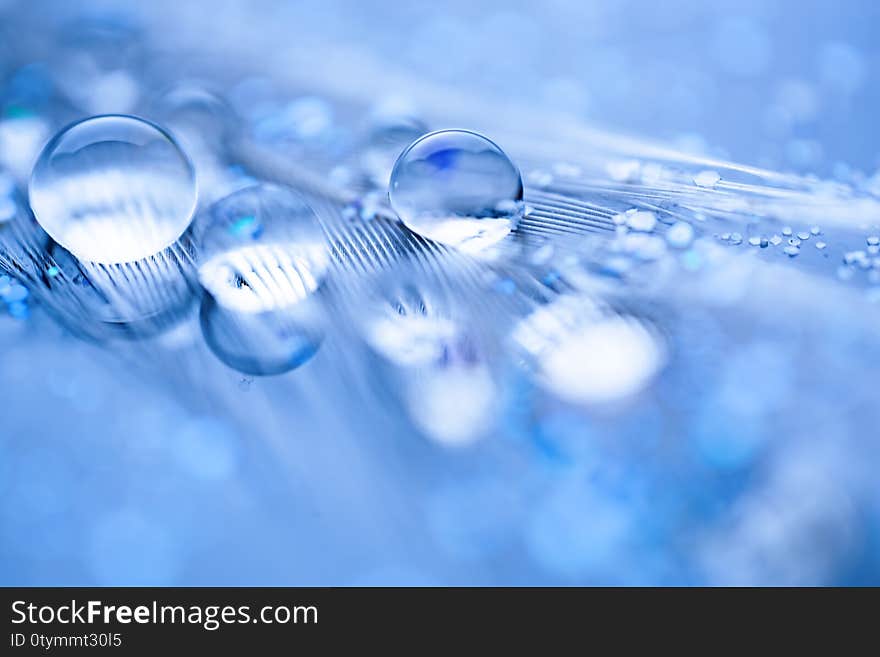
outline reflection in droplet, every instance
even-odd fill
[[[523,187],[519,171],[506,154],[495,144],[481,135],[463,130],[443,130],[424,135],[408,147],[400,156],[393,169],[389,191],[390,201],[395,211],[406,226],[424,237],[473,253],[479,252],[503,239],[515,228],[522,214]]]
[[[306,362],[317,352],[323,337],[323,310],[317,295],[327,272],[328,254],[323,231],[316,215],[309,205],[292,190],[274,185],[258,185],[238,191],[214,204],[196,227],[200,248],[199,280],[206,293],[201,310],[201,324],[204,337],[215,355],[232,368],[251,375],[271,375],[286,372]]]
[[[30,201],[38,221],[51,237],[81,260],[104,264],[132,262],[154,255],[173,244],[189,226],[196,200],[195,174],[187,158],[171,137],[155,125],[134,117],[110,115],[91,118],[74,124],[63,130],[47,144],[34,168],[30,185]]]

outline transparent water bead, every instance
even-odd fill
[[[400,155],[392,171],[389,196],[392,207],[406,226],[424,237],[452,246],[469,253],[477,253],[499,242],[515,228],[522,214],[523,187],[519,170],[506,154],[490,140],[476,133],[464,130],[444,130],[426,134],[415,141]]]
[[[34,168],[30,183],[30,201],[38,222],[52,238],[81,260],[104,264],[113,264],[137,261],[158,253],[178,240],[190,224],[197,197],[195,174],[191,163],[171,136],[154,124],[131,116],[107,115],[86,119],[65,128],[46,145]]]
[[[301,365],[317,352],[323,337],[322,306],[316,295],[326,276],[329,260],[324,234],[317,216],[308,204],[292,190],[279,186],[262,184],[240,190],[214,204],[196,226],[196,238],[200,248],[198,278],[206,293],[201,310],[202,331],[209,347],[227,365],[247,374],[258,375],[280,374]]]

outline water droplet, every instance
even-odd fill
[[[783,249],[785,254],[792,258],[797,256],[800,252],[800,248],[797,246],[788,246]]]
[[[737,245],[741,244],[743,240],[743,236],[739,233],[735,232],[730,235],[730,240],[731,244]]]
[[[680,221],[670,227],[666,234],[667,243],[672,247],[682,249],[687,248],[692,243],[694,236],[694,229],[688,222]]]
[[[519,170],[499,147],[481,135],[466,130],[444,130],[423,135],[402,153],[393,169],[389,193],[390,201],[395,211],[406,226],[424,237],[474,253],[497,243],[514,229],[522,213],[523,188]]]
[[[773,235],[769,240],[770,244],[774,245],[772,246],[777,246],[782,243],[782,238],[778,235]]]
[[[762,242],[762,238],[759,236],[751,236],[748,241],[750,245],[755,246],[760,246]]]
[[[801,241],[798,237],[793,237],[788,240],[788,244],[792,246],[800,246],[802,242]]]
[[[654,230],[657,221],[654,213],[649,211],[638,211],[626,217],[626,225],[633,230],[644,232],[650,232]]]
[[[797,233],[798,240],[799,239],[803,241],[808,240],[810,237],[810,233],[805,231],[801,231]]]
[[[721,177],[716,170],[706,170],[698,173],[693,179],[694,184],[703,188],[714,188],[721,179]]]
[[[129,116],[108,115],[86,119],[64,129],[47,144],[35,165],[30,185],[30,200],[38,222],[52,238],[81,260],[105,264],[132,262],[157,254],[178,240],[190,223],[196,200],[195,174],[190,162],[172,138],[154,124]]]
[[[818,241],[815,243],[815,247],[819,250],[824,250],[827,246],[827,244],[823,241]]]
[[[880,245],[880,236],[873,235],[866,237],[866,243],[873,246]]]
[[[785,226],[782,230],[782,235],[787,237],[792,235],[793,232],[791,227]]]
[[[324,234],[317,216],[304,200],[291,190],[276,185],[259,185],[238,191],[214,204],[196,223],[196,235],[201,249],[198,270],[199,280],[206,292],[201,311],[201,323],[203,334],[210,348],[224,363],[241,372],[252,375],[280,374],[303,364],[317,352],[323,336],[323,311],[317,293],[325,277],[329,262]]]
[[[821,230],[819,226],[815,226],[811,227],[810,232],[812,235],[817,236],[821,234]]]

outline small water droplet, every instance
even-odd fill
[[[441,130],[420,137],[401,154],[392,172],[389,196],[392,207],[406,226],[424,237],[474,253],[499,242],[515,228],[522,214],[523,187],[519,171],[507,155],[493,142],[479,134],[464,130]]]
[[[643,232],[649,232],[653,231],[656,225],[656,217],[654,213],[649,211],[637,211],[627,217],[626,225],[633,230]]]
[[[799,231],[797,234],[798,239],[802,240],[803,241],[808,240],[810,237],[810,233],[805,231]]]
[[[672,225],[666,233],[666,238],[667,242],[671,247],[681,249],[687,248],[693,242],[694,236],[694,229],[688,222],[680,221]]]
[[[714,188],[721,179],[721,177],[716,170],[706,170],[698,173],[693,179],[694,184],[703,188]]]
[[[62,130],[47,144],[35,165],[30,185],[30,199],[38,222],[52,238],[81,260],[105,264],[132,262],[157,254],[176,241],[190,224],[196,201],[195,173],[189,161],[172,138],[154,124],[130,116],[100,116],[78,122]]]
[[[788,246],[783,249],[784,253],[790,257],[796,257],[800,252],[800,248],[797,246]]]

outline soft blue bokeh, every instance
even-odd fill
[[[868,251],[835,275],[842,247],[832,230],[805,238],[797,259],[775,258],[744,235],[723,241],[742,258],[716,259],[717,252],[690,246],[691,232],[670,239],[676,293],[641,308],[661,329],[667,364],[646,389],[623,404],[580,408],[537,387],[515,359],[466,342],[463,369],[441,380],[493,393],[489,434],[451,448],[412,417],[421,409],[458,417],[473,411],[468,393],[439,408],[402,393],[410,383],[348,332],[356,323],[339,321],[312,360],[279,377],[250,377],[223,366],[203,342],[194,311],[173,328],[140,339],[90,340],[72,334],[24,285],[0,274],[0,585],[880,584],[880,494],[874,469],[880,455],[877,374],[880,370],[880,277]],[[603,0],[411,3],[341,0],[122,3],[0,1],[0,247],[7,247],[4,225],[20,205],[33,153],[65,122],[88,114],[123,111],[169,120],[198,169],[202,205],[253,180],[240,162],[219,147],[233,112],[248,126],[247,137],[325,181],[349,183],[353,174],[336,160],[364,162],[373,186],[350,202],[343,216],[369,223],[381,204],[389,156],[362,133],[381,107],[413,107],[436,119],[465,116],[553,148],[544,135],[562,121],[639,136],[686,152],[862,184],[880,167],[879,4],[873,1],[733,0]],[[184,119],[158,101],[174,83],[195,79],[218,92]],[[518,282],[499,276],[488,288],[515,300]],[[514,107],[533,119],[512,127],[504,118]],[[502,363],[487,383],[481,377],[483,360]],[[494,311],[474,304],[463,313],[490,320]],[[866,225],[850,249],[872,247]],[[813,245],[821,239],[836,251],[828,260]],[[543,281],[550,288],[560,275],[548,265]],[[811,270],[831,271],[819,286]]]

